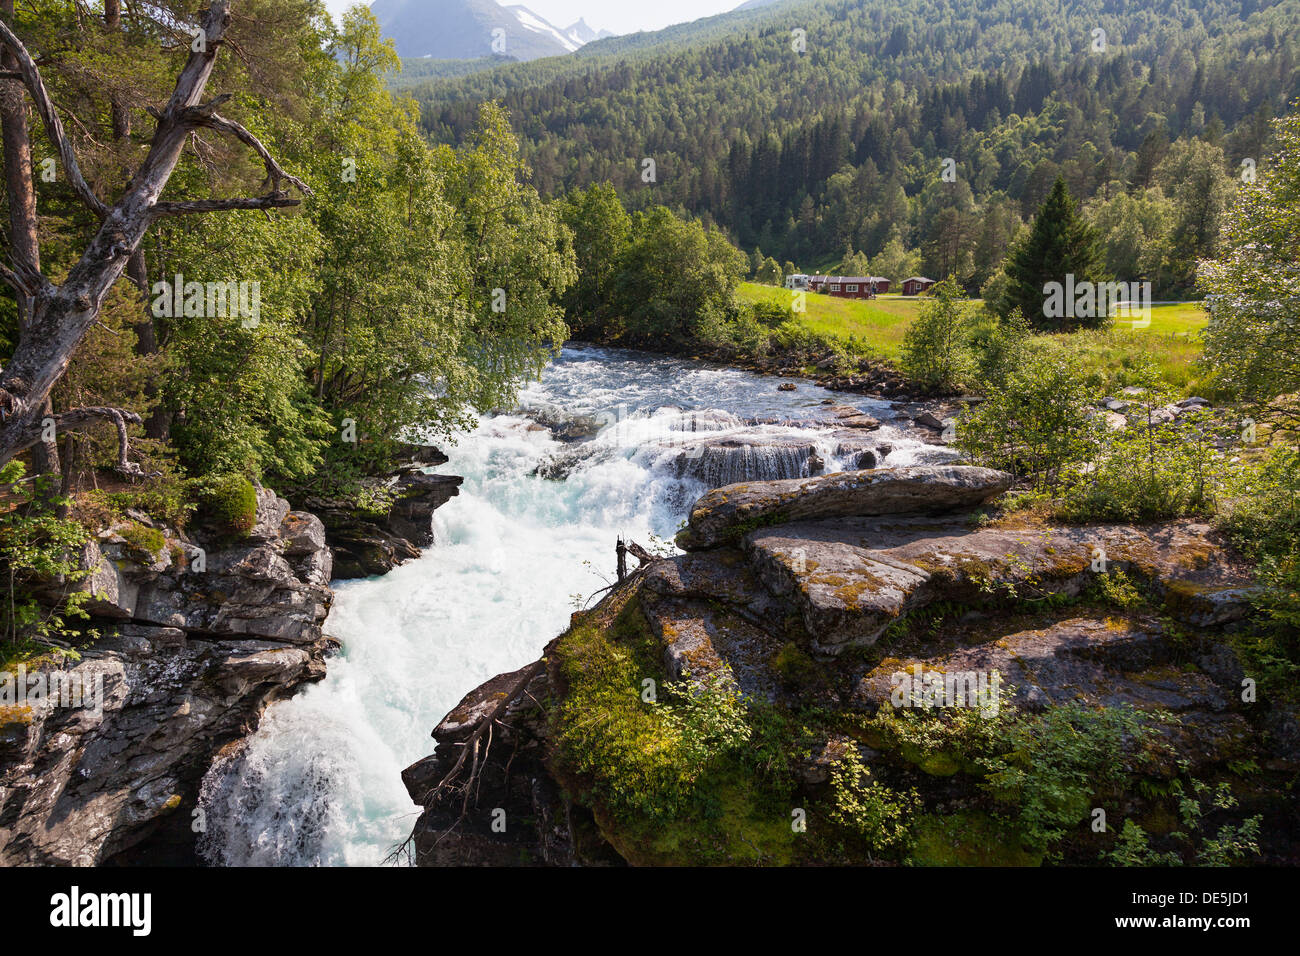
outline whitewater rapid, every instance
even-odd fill
[[[200,854],[216,865],[377,865],[406,836],[418,813],[401,783],[400,770],[432,751],[431,729],[466,693],[491,677],[526,665],[566,626],[571,612],[611,581],[615,539],[620,535],[648,546],[671,539],[704,486],[683,468],[682,447],[695,431],[754,440],[796,440],[816,446],[829,472],[852,465],[837,457],[826,428],[805,424],[826,414],[823,399],[832,398],[886,419],[889,404],[864,397],[829,393],[804,382],[795,392],[778,392],[779,380],[682,361],[596,348],[566,348],[538,382],[525,389],[514,414],[483,417],[476,428],[444,446],[451,460],[436,470],[465,477],[459,494],[434,514],[435,545],[384,577],[335,583],[336,598],[324,631],[344,642],[322,682],[268,709],[258,730],[239,753],[213,766],[202,785]],[[558,413],[591,422],[600,430],[586,444],[566,444],[535,423]],[[887,425],[872,436],[892,445],[888,465],[905,465],[937,453]],[[566,462],[563,481],[540,477],[535,470],[559,459]],[[806,423],[746,425],[755,419]]]

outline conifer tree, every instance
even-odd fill
[[[1063,179],[1058,176],[1050,193],[1038,211],[1028,233],[1012,250],[1005,268],[1008,280],[1002,301],[998,305],[998,311],[1005,316],[1018,307],[1032,326],[1053,331],[1065,331],[1073,327],[1102,324],[1107,316],[1072,316],[1048,317],[1044,310],[1046,284],[1053,282],[1067,284],[1067,276],[1073,276],[1073,284],[1104,281],[1103,258],[1095,230],[1083,219]]]

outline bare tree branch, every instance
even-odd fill
[[[300,179],[287,173],[272,156],[260,140],[240,124],[212,112],[203,117],[197,124],[231,135],[251,148],[263,162],[267,173],[267,179],[273,194],[281,192],[280,183],[285,180],[304,195],[309,197],[313,195],[312,190]]]
[[[302,201],[280,194],[263,197],[248,198],[214,199],[177,202],[159,202],[153,207],[152,214],[156,218],[235,210],[259,210],[299,206]]]
[[[75,153],[37,67],[26,48],[5,22],[0,19],[0,39],[10,50],[18,64],[22,80],[32,97],[45,126],[48,137],[58,150],[65,174],[77,194],[96,215],[102,218],[108,214],[108,207],[98,198],[85,180],[79,168]]]

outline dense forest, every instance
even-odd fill
[[[835,265],[856,252],[882,274],[914,268],[939,277],[955,274],[973,291],[983,285],[1059,175],[1103,231],[1110,270],[1124,278],[1151,278],[1160,297],[1189,296],[1195,258],[1213,253],[1212,235],[1232,181],[1262,154],[1269,123],[1300,91],[1300,4],[1221,1],[1192,7],[1172,2],[977,3],[973,0],[872,3],[822,1],[752,11],[728,34],[704,28],[694,43],[675,33],[658,48],[645,40],[622,58],[600,55],[601,43],[583,56],[499,68],[411,87],[421,104],[423,128],[436,140],[456,143],[473,124],[481,101],[497,98],[510,113],[536,186],[544,196],[609,180],[631,210],[662,204],[722,225],[739,246],[808,270]]]

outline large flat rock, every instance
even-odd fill
[[[1012,477],[1000,471],[970,466],[936,465],[838,473],[814,478],[733,484],[703,495],[692,508],[687,530],[678,540],[685,550],[702,550],[733,542],[752,529],[809,519],[906,514],[933,514],[972,509],[1009,489]]]
[[[1153,527],[1114,526],[975,528],[959,518],[893,517],[823,519],[752,531],[743,540],[753,569],[773,594],[794,604],[819,650],[834,652],[849,644],[871,644],[897,617],[937,601],[977,604],[998,598],[1078,595],[1093,576],[1123,569],[1167,590],[1195,594],[1241,594],[1243,581],[1236,566],[1220,563],[1217,551],[1206,544],[1207,526],[1188,521]],[[1201,602],[1184,601],[1190,612],[1199,613]],[[1183,619],[1195,624],[1190,613]]]

